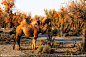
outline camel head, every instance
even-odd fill
[[[48,25],[50,21],[51,23],[51,19],[47,17],[45,17],[41,22],[40,29],[42,34],[46,33],[48,30]]]

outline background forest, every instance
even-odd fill
[[[74,1],[72,1],[67,4],[66,3],[66,7],[61,6],[60,10],[58,11],[57,11],[54,9],[49,9],[51,10],[44,9],[45,14],[47,17],[52,19],[51,23],[51,27],[52,31],[50,31],[54,34],[52,35],[63,36],[68,36],[69,35],[74,36],[81,35],[82,34],[82,30],[85,24],[86,18],[86,1],[84,0],[80,0],[80,2]],[[5,6],[3,10],[0,6],[0,27],[3,28],[14,28],[15,26],[15,28],[20,24],[23,19],[23,18],[27,19],[29,23],[30,23],[35,20],[40,20],[40,21],[46,16],[42,16],[36,15],[33,17],[31,17],[31,13],[28,13],[22,12],[18,10],[16,11],[18,12],[13,13],[13,9],[15,5],[15,0],[2,0],[1,4]]]

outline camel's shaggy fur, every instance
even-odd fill
[[[26,37],[32,37],[33,35],[32,45],[32,49],[35,49],[36,45],[34,44],[36,44],[36,40],[38,36],[39,33],[43,33],[42,34],[46,32],[48,27],[48,23],[52,20],[46,17],[41,21],[37,20],[38,21],[33,21],[33,22],[28,24],[26,19],[23,19],[23,20],[20,25],[16,28],[16,38],[14,40],[14,44],[13,49],[15,49],[15,42],[17,41],[20,48],[20,38],[22,35],[24,33]]]

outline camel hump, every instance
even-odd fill
[[[25,19],[24,18],[21,22],[21,25],[28,24],[30,23]]]
[[[29,24],[34,25],[40,25],[40,21],[38,20],[32,22]]]
[[[26,19],[24,19],[21,21],[21,25],[22,24],[26,23]]]
[[[30,23],[33,25],[37,24],[37,21],[34,21]]]

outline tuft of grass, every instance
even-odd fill
[[[47,53],[51,53],[55,52],[54,48],[50,48],[47,46],[43,47],[38,47],[36,52],[34,53],[38,54]]]
[[[50,53],[56,52],[55,51],[55,49],[51,48],[47,51]]]
[[[22,47],[18,47],[14,50],[20,50],[18,49],[23,50],[25,49]]]
[[[37,54],[42,52],[43,48],[44,47],[38,47],[36,52],[35,53]]]
[[[77,36],[77,33],[75,32],[70,32],[72,31],[68,32],[68,35],[71,36]]]
[[[27,47],[28,50],[32,50],[32,48],[31,47]]]
[[[5,44],[9,43],[9,41],[4,41],[6,42],[2,42]]]
[[[0,40],[5,41],[7,40],[3,38],[3,39]]]
[[[79,43],[75,45],[74,50],[79,51],[81,51],[82,47],[83,49],[82,43]]]
[[[9,32],[10,35],[15,34],[17,33],[15,32],[17,31],[13,30]]]
[[[10,37],[10,38],[14,38],[15,36],[15,34],[12,34]]]
[[[53,45],[53,48],[56,48],[56,45]]]
[[[36,46],[43,45],[46,43],[42,40],[37,40],[36,42]]]
[[[56,41],[55,44],[58,45],[63,44],[63,42],[60,42]]]
[[[66,50],[65,53],[65,55],[73,55],[73,52]]]
[[[44,47],[42,52],[44,53],[48,53],[49,47]]]

